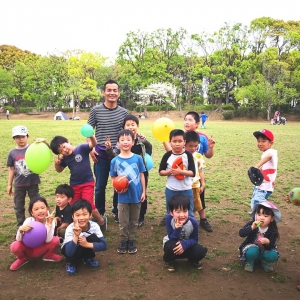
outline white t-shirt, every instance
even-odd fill
[[[270,155],[272,156],[271,160],[267,161],[262,167],[261,165],[260,171],[263,173],[264,177],[263,183],[259,186],[257,188],[261,190],[274,192],[273,191],[274,189],[274,185],[277,173],[278,158],[277,154],[277,150],[270,148],[262,153],[261,159],[263,159],[265,156]]]

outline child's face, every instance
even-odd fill
[[[124,129],[127,129],[133,132],[135,137],[136,135],[139,127],[135,121],[131,120],[127,120],[124,125]]]
[[[58,153],[63,155],[64,156],[68,156],[72,154],[74,150],[74,148],[71,144],[66,142],[66,143],[61,144],[58,149]]]
[[[172,148],[172,151],[176,154],[178,154],[182,153],[183,148],[185,145],[185,141],[183,136],[173,136],[171,139],[170,144]]]
[[[65,208],[71,199],[72,198],[68,198],[65,194],[56,194],[55,199],[56,205],[61,209]]]
[[[257,145],[259,149],[259,150],[263,152],[271,148],[273,143],[274,142],[272,142],[265,137],[258,137],[257,140]]]
[[[17,136],[13,137],[13,138],[16,143],[18,147],[22,148],[26,146],[26,144],[27,146],[28,136]]]
[[[41,222],[45,220],[48,215],[48,208],[45,204],[45,203],[41,201],[38,201],[34,203],[31,211],[31,215],[35,218],[36,221],[40,221]]]
[[[268,227],[270,223],[274,220],[274,216],[268,215],[263,213],[263,209],[260,209],[259,213],[256,213],[256,221],[260,221],[261,223],[260,228],[262,228],[263,229]]]
[[[185,144],[185,148],[188,152],[193,153],[197,151],[199,143],[198,141],[189,141],[189,142]]]
[[[185,131],[196,131],[197,127],[198,129],[199,123],[196,122],[192,115],[186,115],[184,119],[184,127]]]
[[[118,144],[120,148],[124,151],[130,151],[134,143],[134,142],[131,136],[129,135],[123,135],[119,137]]]
[[[170,211],[170,213],[173,217],[176,222],[177,220],[181,223],[185,223],[188,219],[188,210],[186,209],[181,208],[183,207],[179,207],[177,208],[172,211]]]
[[[78,222],[78,226],[82,229],[84,230],[88,229],[88,223],[90,219],[91,215],[87,209],[85,208],[81,209],[80,209],[76,211],[75,211],[72,217],[75,224]]]

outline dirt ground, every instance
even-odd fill
[[[284,215],[286,222],[280,226],[281,237],[287,236],[291,240],[298,236],[294,244],[288,244],[280,243],[280,259],[276,265],[274,273],[265,273],[260,265],[256,265],[253,273],[245,272],[239,262],[237,247],[242,241],[237,235],[237,230],[240,226],[240,218],[232,219],[229,227],[226,223],[213,219],[211,221],[214,227],[214,232],[210,233],[200,230],[200,242],[209,249],[208,256],[203,260],[204,270],[193,270],[185,260],[176,262],[176,273],[168,273],[164,268],[162,257],[162,238],[165,234],[165,228],[159,225],[159,218],[147,219],[144,225],[138,229],[137,236],[138,252],[133,255],[127,254],[121,255],[116,252],[118,241],[118,224],[114,222],[113,217],[108,215],[108,230],[105,236],[107,240],[109,248],[105,253],[97,253],[96,258],[101,264],[100,269],[92,270],[79,262],[77,266],[78,273],[73,277],[66,274],[64,261],[58,263],[44,262],[40,260],[33,260],[16,272],[9,271],[9,267],[15,258],[8,251],[9,245],[14,239],[13,233],[11,239],[0,245],[0,299],[129,299],[205,299],[209,300],[220,299],[224,300],[243,299],[267,300],[300,299],[300,292],[295,289],[300,277],[299,236],[299,219],[292,219]],[[30,118],[53,118],[53,114],[32,116],[22,115],[11,115],[11,118],[25,119]],[[80,114],[82,119],[87,118],[88,114]],[[177,116],[172,114],[172,119],[176,121]],[[149,116],[155,120],[158,115]],[[221,214],[224,207],[219,207]],[[178,114],[178,120],[183,120]]]

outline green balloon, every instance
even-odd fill
[[[27,166],[32,172],[36,174],[40,174],[46,170],[49,166],[51,162],[52,158],[52,154],[49,148],[45,143],[41,142],[37,143],[34,143],[29,146],[25,154],[25,161]]]
[[[94,132],[94,130],[92,126],[88,124],[86,124],[82,126],[80,130],[80,133],[85,137],[89,137],[93,136]]]

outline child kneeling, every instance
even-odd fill
[[[92,207],[89,201],[80,199],[72,204],[71,210],[73,221],[67,228],[66,230],[64,242],[62,246],[62,253],[66,258],[66,270],[68,274],[72,274],[76,273],[75,262],[80,259],[83,259],[83,262],[92,268],[99,267],[99,263],[94,259],[95,255],[95,252],[98,252],[107,250],[107,244],[104,238],[99,225],[96,222],[90,221],[92,214]]]
[[[206,255],[207,249],[198,243],[198,224],[196,219],[189,217],[188,213],[190,208],[190,202],[189,198],[181,194],[176,194],[171,197],[168,203],[170,214],[167,215],[165,221],[167,233],[168,235],[164,237],[163,241],[164,249],[164,254],[163,259],[165,263],[165,267],[171,272],[175,271],[175,260],[178,259],[187,258],[192,265],[198,269],[202,269],[202,263],[200,262]]]

